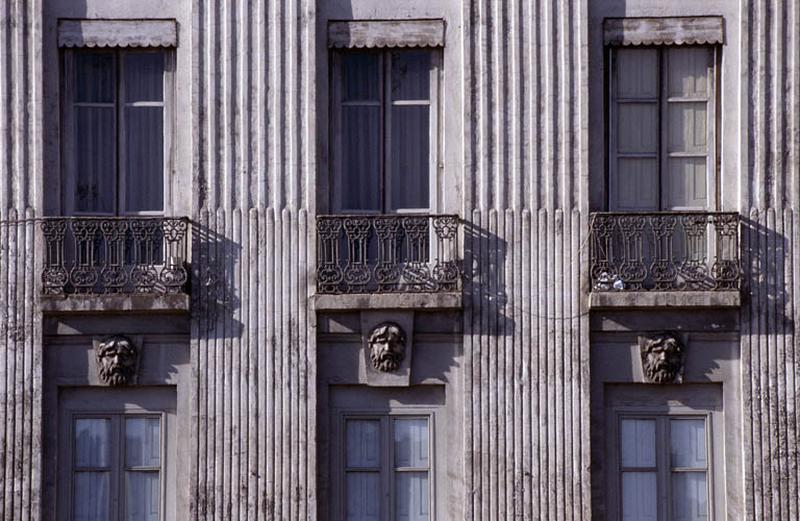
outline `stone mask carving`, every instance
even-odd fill
[[[385,322],[375,327],[370,334],[368,338],[368,345],[370,353],[370,357],[373,367],[378,370],[384,372],[390,372],[395,371],[400,367],[405,355],[405,335],[400,326],[392,322]]]
[[[682,383],[684,364],[684,347],[678,337],[672,333],[663,332],[644,339],[640,347],[643,371],[646,381],[659,384],[676,383]]]
[[[95,343],[95,351],[98,375],[101,380],[111,386],[117,386],[134,383],[137,374],[139,362],[139,350],[128,338],[120,335],[114,335]]]

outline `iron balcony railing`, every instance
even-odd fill
[[[738,213],[687,212],[620,213],[592,213],[590,220],[590,274],[592,291],[720,291],[741,289],[741,272],[739,246],[740,222]]]
[[[433,215],[384,214],[380,215],[325,215],[317,217],[318,264],[317,271],[317,292],[323,294],[445,292],[460,290],[462,272],[458,257],[459,250],[458,243],[460,219],[455,215]]]
[[[55,217],[43,219],[41,226],[46,247],[45,261],[42,276],[42,291],[46,295],[152,294],[171,294],[185,292],[188,279],[187,261],[189,224],[188,218],[134,217]]]

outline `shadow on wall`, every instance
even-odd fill
[[[782,334],[789,331],[794,331],[794,318],[791,311],[792,297],[787,290],[787,284],[791,284],[792,263],[798,261],[789,256],[792,251],[790,238],[775,230],[775,223],[767,223],[766,215],[760,218],[754,213],[750,218],[742,217],[741,238],[741,258],[743,283],[742,290],[742,320],[750,322],[750,331],[754,334]],[[776,316],[767,318],[773,309]],[[785,276],[788,269],[789,277]]]
[[[192,222],[192,278],[191,282],[192,312],[200,328],[199,333],[203,338],[240,338],[245,328],[237,315],[241,307],[241,298],[236,289],[235,281],[236,271],[240,268],[241,258],[241,245],[197,221]]]
[[[469,221],[464,221],[464,306],[478,312],[481,316],[471,320],[465,334],[485,334],[495,336],[510,336],[514,334],[515,323],[513,319],[505,314],[504,309],[509,303],[505,276],[507,252],[507,241],[495,234]]]

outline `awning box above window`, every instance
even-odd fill
[[[604,45],[628,46],[633,45],[686,45],[709,44],[722,44],[724,40],[724,23],[722,17],[711,16],[707,17],[642,18],[609,18],[604,20]]]
[[[333,48],[382,48],[405,47],[440,47],[444,45],[444,20],[394,20],[392,21],[342,21],[330,22],[328,26],[328,47]]]
[[[58,47],[177,47],[177,28],[175,20],[95,20],[59,20],[58,27]]]

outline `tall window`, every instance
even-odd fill
[[[341,517],[334,518],[350,521],[421,521],[431,519],[431,493],[433,481],[431,475],[432,447],[429,416],[391,415],[375,416],[352,416],[344,418],[344,453],[341,471],[341,481],[344,485]]]
[[[71,505],[72,521],[160,521],[163,517],[163,496],[162,417],[158,415],[136,415],[111,414],[72,417]]]
[[[716,106],[716,78],[717,46],[666,46],[662,47],[612,47],[610,52],[609,119],[609,170],[610,180],[609,209],[619,211],[698,210],[713,208],[715,204],[716,144],[715,136]]]
[[[64,136],[65,200],[67,213],[91,215],[161,214],[165,209],[165,175],[169,134],[164,130],[167,123],[165,87],[168,53],[161,51],[139,50],[135,51],[121,50],[70,50],[65,52],[64,73]]]
[[[638,416],[622,416],[619,420],[619,475],[621,491],[621,511],[623,521],[655,521],[664,520],[687,521],[707,521],[710,515],[709,498],[710,489],[709,476],[708,424],[706,416]]]
[[[439,52],[431,50],[336,51],[333,61],[332,151],[334,170],[332,204],[337,212],[378,212],[429,211],[434,193],[438,156],[438,86]]]

